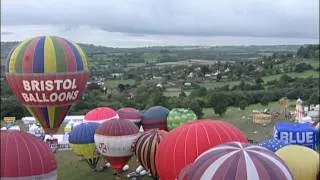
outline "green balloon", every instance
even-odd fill
[[[196,115],[192,110],[183,108],[174,108],[169,112],[167,120],[167,126],[169,131],[179,126],[180,126],[185,123],[190,121],[197,120],[197,116]]]

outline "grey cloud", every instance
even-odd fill
[[[196,36],[242,36],[265,37],[294,37],[315,38],[319,38],[319,1],[315,0],[246,0],[239,1],[229,0],[193,0],[189,1],[179,0],[174,1],[168,0],[120,0],[116,1],[82,0],[75,1],[53,0],[49,1],[31,0],[27,1],[13,0],[4,0],[2,3],[2,9],[1,20],[4,25],[45,25],[49,24],[58,25],[62,25],[74,28],[78,26],[85,25],[101,29],[110,32],[119,32],[126,33],[131,35],[135,34],[139,36],[146,34],[160,35],[158,34],[173,35]]]

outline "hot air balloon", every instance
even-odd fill
[[[161,130],[167,130],[167,117],[169,113],[169,111],[167,108],[160,106],[153,106],[145,111],[143,115],[142,124],[144,130],[146,131],[150,129],[157,128]]]
[[[272,139],[268,139],[263,141],[258,144],[260,146],[264,147],[273,152],[275,152],[281,148],[287,145],[288,145],[290,144],[285,141],[271,138]]]
[[[238,180],[252,179],[257,180],[293,180],[293,176],[285,163],[272,152],[262,147],[254,145],[239,143],[241,142],[231,142],[229,143],[223,144],[210,149],[201,154],[190,166],[186,166],[186,168],[180,172],[179,180],[187,179],[192,180],[226,179]]]
[[[169,112],[167,120],[167,126],[169,131],[187,122],[192,121],[197,119],[197,117],[195,113],[191,110],[190,109],[178,108],[174,108]]]
[[[158,177],[155,161],[157,149],[160,142],[167,133],[167,132],[163,130],[153,129],[143,133],[137,140],[135,144],[135,155],[138,159],[141,165],[153,175],[151,176]]]
[[[276,155],[280,157],[287,165],[291,171],[293,175],[295,180],[316,180],[319,172],[319,153],[307,147],[298,145],[288,145],[276,151]]]
[[[133,144],[136,140],[140,134],[139,135],[139,130],[135,124],[131,122],[126,120],[113,119],[103,122],[97,129],[94,138],[96,146],[98,150],[105,159],[111,164],[112,168],[116,170],[119,174],[124,166],[130,159],[133,154]]]
[[[54,155],[46,144],[33,135],[22,131],[10,130],[1,130],[1,179],[23,179],[56,180],[57,178],[57,165],[56,160]]]
[[[128,120],[132,122],[137,125],[137,126],[139,129],[141,125],[141,121],[143,117],[143,114],[138,110],[134,108],[125,107],[127,108],[122,108],[117,111],[118,114],[120,119]]]
[[[99,161],[100,157],[96,150],[96,146],[94,140],[94,135],[96,130],[100,124],[96,123],[84,123],[77,126],[72,129],[69,135],[69,140],[70,146],[77,155],[83,156],[86,160],[89,166],[93,169],[95,169]]]
[[[107,107],[98,107],[88,112],[85,116],[83,122],[85,123],[87,122],[102,123],[108,120],[115,119],[119,118],[119,117],[116,111],[111,108]]]
[[[57,132],[61,124],[73,103],[79,101],[85,89],[89,75],[86,55],[77,44],[59,37],[51,36],[42,36],[31,38],[22,42],[11,50],[7,58],[6,65],[6,78],[10,87],[17,98],[40,123],[46,133],[53,134]]]
[[[186,165],[191,163],[202,153],[207,150],[220,144],[228,142],[237,141],[245,143],[248,143],[246,136],[239,129],[232,125],[223,121],[217,120],[212,120],[207,119],[203,120],[199,120],[186,123],[185,124],[174,129],[167,134],[160,143],[156,155],[156,166],[160,179],[174,179],[178,177],[179,173]]]

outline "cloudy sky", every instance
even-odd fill
[[[126,47],[172,45],[255,45],[319,43],[319,0],[191,0],[81,0],[1,0],[1,41],[22,40],[30,36],[43,35],[58,35],[79,42],[116,47]]]

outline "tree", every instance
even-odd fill
[[[308,103],[311,104],[320,104],[319,94],[319,90],[318,92],[313,92],[310,96],[308,100]]]
[[[219,73],[217,76],[217,82],[218,82],[222,79],[222,75]]]
[[[118,88],[120,92],[123,92],[125,89],[125,85],[122,84],[118,84]]]
[[[255,79],[256,84],[262,84],[264,82],[262,78],[260,77]]]
[[[228,98],[225,94],[221,93],[216,93],[212,95],[210,101],[215,113],[220,115],[221,117],[226,111],[229,103],[227,99]]]
[[[296,65],[295,70],[297,72],[303,72],[307,70],[311,70],[312,68],[313,67],[309,64],[305,63],[300,63]]]
[[[248,102],[246,100],[242,100],[239,102],[239,106],[241,110],[246,110],[244,109],[248,106]]]
[[[183,90],[180,94],[179,92],[179,97],[186,97],[186,94]]]
[[[271,100],[270,96],[266,94],[264,95],[263,96],[260,101],[260,102],[263,106],[267,106]]]

